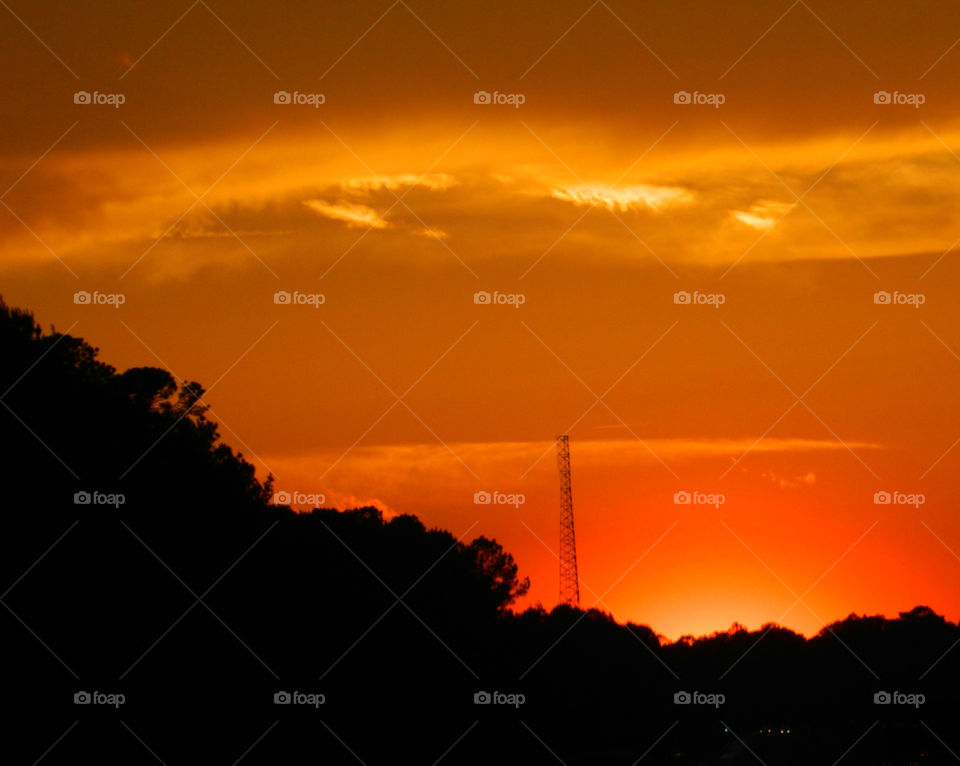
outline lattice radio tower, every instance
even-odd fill
[[[569,442],[567,435],[559,435],[557,439],[557,455],[560,478],[561,509],[560,518],[560,552],[559,603],[580,609],[579,583],[576,550],[572,496]]]

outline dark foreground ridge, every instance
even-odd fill
[[[583,764],[921,764],[953,763],[960,748],[958,682],[960,675],[960,628],[922,606],[893,619],[851,616],[808,639],[773,624],[753,632],[739,629],[666,645],[645,625],[619,624],[600,611],[510,609],[527,588],[511,555],[483,536],[467,544],[406,514],[386,522],[376,509],[293,511],[270,504],[273,488],[256,480],[253,467],[220,441],[196,383],[175,380],[164,370],[142,367],[117,374],[81,338],[41,331],[30,314],[0,305],[0,375],[4,500],[0,680],[12,763],[240,763]]]

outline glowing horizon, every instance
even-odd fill
[[[565,10],[542,2],[496,10],[472,0],[457,9],[427,0],[380,8],[300,8],[296,23],[262,7],[224,8],[219,22],[202,4],[180,16],[167,8],[134,8],[127,24],[101,28],[95,16],[42,3],[9,33],[18,41],[0,52],[8,73],[0,233],[4,300],[98,346],[110,365],[159,366],[206,385],[222,438],[286,492],[321,493],[333,504],[373,504],[388,513],[410,513],[459,535],[495,537],[534,584],[522,606],[556,601],[557,507],[553,436],[569,432],[584,605],[592,603],[672,637],[776,621],[808,636],[852,612],[892,616],[921,604],[960,620],[960,597],[948,586],[960,566],[959,492],[952,479],[960,460],[960,310],[955,299],[960,188],[960,93],[953,85],[954,20],[943,4],[800,4],[778,11],[746,3],[600,4]],[[477,491],[523,493],[523,507],[477,506]],[[674,503],[677,492],[725,496],[722,506]],[[874,502],[878,491],[924,496],[924,504]]]

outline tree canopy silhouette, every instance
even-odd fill
[[[443,718],[500,722],[451,763],[539,763],[545,751],[517,719],[472,702],[479,689],[521,692],[526,697],[521,719],[570,763],[631,763],[654,740],[661,762],[726,764],[831,762],[851,744],[850,729],[881,719],[877,736],[845,758],[845,763],[916,763],[932,742],[919,721],[952,720],[960,706],[960,629],[924,605],[888,618],[851,615],[809,639],[771,623],[753,632],[741,626],[669,644],[645,625],[621,624],[598,609],[512,610],[530,588],[514,559],[496,541],[482,536],[467,543],[408,514],[386,520],[377,508],[293,510],[272,504],[272,478],[260,482],[252,465],[222,441],[199,384],[148,366],[117,372],[84,339],[41,329],[30,313],[0,303],[0,440],[5,532],[0,538],[0,573],[7,584],[3,685],[26,708],[48,709],[50,696],[68,701],[77,688],[122,689],[157,711],[186,710],[205,715],[211,697],[238,714],[276,715],[272,697],[278,688],[321,689],[330,699],[329,714],[345,716],[337,731],[387,759],[399,748],[413,762],[434,762],[458,733],[438,726]],[[929,704],[922,710],[877,707],[872,700],[880,689],[922,691]],[[674,705],[679,690],[723,693],[723,710]],[[125,498],[116,506],[77,502],[92,491]],[[317,737],[314,725],[289,755],[298,756]],[[781,730],[797,733],[788,748],[780,738]],[[409,722],[430,720],[436,734]],[[371,726],[390,736],[370,738]],[[208,737],[218,730],[207,716]]]

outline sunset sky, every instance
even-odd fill
[[[569,432],[582,600],[670,637],[775,621],[809,635],[852,612],[893,615],[921,603],[960,619],[960,399],[960,273],[954,248],[960,240],[960,20],[952,3],[672,1],[315,3],[179,2],[143,4],[12,1],[1,8],[0,291],[7,303],[32,309],[42,325],[86,338],[115,367],[153,365],[204,384],[222,435],[281,490],[323,494],[337,508],[371,503],[462,535],[496,537],[533,583],[524,605],[556,603],[559,496],[554,437]],[[523,493],[523,505],[477,505],[477,491]],[[722,506],[674,503],[676,492],[723,494]],[[122,296],[123,306],[75,304],[77,291]],[[916,497],[917,503],[876,504],[877,491]],[[275,303],[276,292],[323,297],[298,305]],[[509,303],[475,303],[477,292],[496,293]]]

